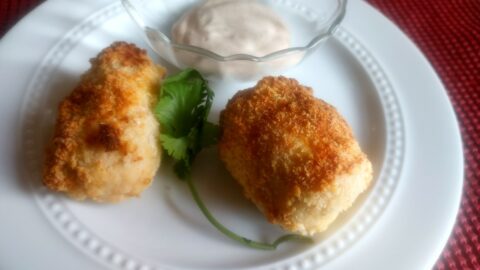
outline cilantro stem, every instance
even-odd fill
[[[277,239],[272,243],[264,243],[248,239],[237,234],[228,229],[217,220],[210,212],[205,205],[201,199],[193,182],[190,176],[187,176],[186,182],[187,182],[190,191],[197,205],[200,209],[209,222],[218,230],[226,236],[233,240],[237,241],[249,247],[262,250],[275,250],[281,243],[292,240],[296,240],[303,241],[312,242],[311,238],[299,235],[293,234],[287,234],[282,236]]]
[[[194,185],[190,175],[192,164],[196,156],[203,148],[218,143],[220,126],[208,122],[207,118],[211,108],[214,96],[213,91],[208,87],[208,83],[199,72],[193,69],[187,69],[164,80],[160,93],[160,98],[155,108],[155,114],[162,128],[160,138],[161,144],[167,154],[175,160],[174,171],[179,178],[186,181],[195,202],[209,222],[224,235],[249,247],[264,250],[275,250],[281,243],[291,240],[300,240],[312,242],[310,238],[292,234],[283,235],[272,243],[265,243],[254,241],[238,235],[225,227],[212,215],[202,201]]]

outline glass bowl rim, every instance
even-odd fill
[[[235,54],[224,56],[207,49],[191,45],[176,43],[174,42],[162,32],[156,29],[151,28],[144,22],[143,18],[132,3],[128,0],[121,0],[122,5],[129,15],[142,30],[144,34],[148,32],[155,32],[161,40],[172,47],[172,48],[193,53],[216,60],[220,62],[239,61],[262,62],[266,62],[280,58],[284,56],[290,55],[302,52],[307,52],[316,48],[321,43],[332,35],[345,17],[347,4],[348,0],[336,0],[338,4],[337,8],[332,16],[327,20],[328,24],[320,33],[315,36],[304,46],[291,47],[273,52],[262,56],[256,56],[248,54]]]

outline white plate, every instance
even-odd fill
[[[115,40],[127,40],[147,48],[136,28],[117,2],[92,0],[76,1],[59,0],[46,2],[29,15],[5,36],[0,45],[0,78],[2,82],[2,95],[0,101],[0,217],[0,269],[158,269],[280,269],[342,269],[426,269],[431,267],[440,253],[451,231],[459,205],[463,180],[463,162],[460,137],[456,119],[443,87],[427,61],[405,36],[387,20],[362,1],[351,1],[346,19],[336,36],[300,65],[284,74],[316,89],[315,95],[335,105],[350,123],[362,147],[374,164],[375,183],[326,233],[317,237],[315,245],[286,244],[276,251],[268,252],[247,249],[225,238],[206,222],[192,201],[184,184],[173,177],[168,163],[164,163],[154,184],[140,198],[113,205],[76,202],[48,191],[40,185],[41,167],[43,150],[50,134],[58,101],[74,87],[81,73],[88,68],[88,59]],[[279,229],[267,223],[254,207],[241,196],[239,188],[225,171],[216,157],[214,148],[201,154],[195,166],[194,178],[206,203],[219,219],[235,231],[255,239],[270,240],[281,233]],[[211,117],[215,122],[219,112],[235,91],[253,85],[248,83],[216,82],[211,85],[217,91]]]

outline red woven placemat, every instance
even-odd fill
[[[431,62],[443,81],[459,118],[464,145],[465,161],[465,187],[457,222],[451,237],[434,269],[480,269],[480,135],[480,0],[369,0],[369,2],[397,24],[420,48]],[[0,0],[0,37],[24,15],[44,0]]]
[[[465,166],[465,175],[464,192],[456,225],[448,243],[436,265],[435,269],[480,269],[480,169],[480,0],[370,0],[369,2],[397,24],[420,48],[433,65],[446,87],[460,122],[462,136],[464,144]]]
[[[0,37],[2,37],[4,33],[20,19],[26,14],[33,8],[44,1],[42,0],[0,0]]]

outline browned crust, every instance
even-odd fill
[[[122,42],[116,42],[104,50],[95,58],[91,60],[91,69],[83,75],[80,82],[70,95],[65,98],[60,104],[52,142],[47,151],[43,175],[43,183],[51,189],[59,191],[72,191],[82,188],[82,181],[86,180],[84,168],[80,166],[76,155],[83,149],[91,149],[99,153],[103,152],[116,151],[125,157],[130,150],[129,142],[122,139],[122,124],[135,120],[128,117],[128,112],[133,105],[139,103],[137,89],[158,89],[159,80],[139,80],[156,67],[147,55],[145,50],[139,49],[135,45]],[[164,74],[164,70],[159,68],[155,71]],[[150,95],[157,95],[153,91]]]
[[[295,201],[302,198],[302,194],[330,189],[335,177],[348,173],[365,158],[354,138],[351,129],[334,107],[319,99],[313,97],[311,88],[300,85],[296,80],[283,77],[265,77],[254,88],[238,92],[229,102],[225,110],[221,113],[220,124],[222,133],[219,145],[220,156],[233,176],[242,184],[246,196],[255,202],[271,222],[287,222]]]
[[[91,147],[96,147],[100,149],[108,152],[123,149],[120,137],[120,132],[119,128],[113,125],[100,123],[97,128],[90,133],[86,138],[86,144]]]

